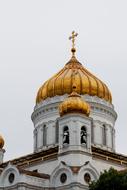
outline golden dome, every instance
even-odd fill
[[[0,148],[1,150],[4,146],[4,140],[2,136],[0,134]]]
[[[37,95],[36,102],[37,103],[39,103],[49,97],[53,97],[57,95],[71,94],[73,86],[76,86],[76,91],[77,93],[82,95],[87,94],[91,96],[97,96],[100,98],[104,99],[109,102],[110,102],[111,104],[112,100],[111,94],[107,86],[100,80],[95,76],[89,72],[86,68],[84,68],[82,64],[76,59],[74,55],[73,55],[69,62],[65,65],[63,69],[61,70],[55,75],[45,82],[39,90]]]
[[[67,99],[62,102],[59,106],[59,110],[60,116],[62,116],[68,113],[72,113],[76,112],[84,114],[87,116],[89,116],[90,112],[90,108],[89,104],[84,101],[81,97],[80,95],[75,92],[72,92],[71,95],[69,95]]]

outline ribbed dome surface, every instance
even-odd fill
[[[81,63],[79,63],[77,59],[73,56],[72,56],[71,60],[66,64],[62,70],[61,70],[55,75],[45,82],[39,90],[37,95],[36,102],[37,103],[39,103],[49,97],[53,97],[57,95],[71,94],[73,90],[73,87],[76,87],[76,91],[77,93],[82,95],[87,94],[91,96],[97,96],[100,98],[104,99],[109,102],[110,102],[111,104],[112,100],[111,94],[107,86],[100,80],[95,76],[89,72],[86,68],[83,67]]]
[[[59,110],[60,116],[67,115],[65,114],[72,113],[81,113],[87,115],[85,116],[89,116],[90,112],[90,108],[89,104],[82,99],[80,95],[79,96],[76,92],[72,92],[71,95],[67,96],[69,97],[63,101],[59,106]]]

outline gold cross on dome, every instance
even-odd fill
[[[70,35],[69,40],[72,40],[72,49],[71,50],[74,57],[75,51],[76,53],[75,44],[75,37],[79,36],[77,35],[79,34],[74,32],[76,31],[73,31],[71,37]]]

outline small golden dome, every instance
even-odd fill
[[[39,89],[36,100],[36,103],[39,103],[49,97],[53,97],[57,95],[71,94],[73,86],[77,86],[76,91],[77,93],[82,95],[87,94],[91,96],[97,96],[100,98],[104,99],[109,102],[111,103],[112,101],[112,97],[110,91],[106,85],[107,84],[105,84],[95,76],[92,74],[85,68],[82,65],[75,57],[76,56],[72,56],[71,60],[66,64],[62,70],[61,70],[55,75],[44,83],[40,89]]]
[[[5,143],[3,138],[0,134],[0,148],[1,150],[4,146],[4,142]]]
[[[72,92],[71,95],[67,96],[69,97],[59,105],[59,110],[60,116],[62,116],[68,113],[78,113],[76,112],[84,114],[87,116],[89,116],[90,112],[90,108],[89,104],[84,101],[81,97],[80,95],[75,92]]]

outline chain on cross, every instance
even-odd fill
[[[75,44],[75,37],[79,36],[77,35],[79,34],[74,32],[76,31],[73,31],[71,37],[70,35],[69,40],[72,40],[72,49],[71,50],[74,57],[75,51],[76,53]]]

